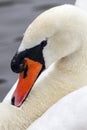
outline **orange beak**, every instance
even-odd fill
[[[16,106],[21,106],[21,105],[26,98],[32,87],[33,87],[34,83],[36,80],[38,76],[42,69],[42,64],[38,62],[31,60],[27,58],[25,58],[25,68],[27,66],[26,72],[24,71],[20,73],[19,77],[19,81],[16,89],[13,94],[12,99],[12,104]]]

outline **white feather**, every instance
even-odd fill
[[[39,117],[51,106],[61,98],[71,92],[85,85],[87,85],[87,15],[85,12],[78,8],[71,5],[64,5],[59,7],[55,7],[43,13],[34,20],[25,32],[23,40],[18,50],[19,52],[37,45],[44,39],[48,39],[48,43],[46,47],[44,49],[43,53],[46,65],[46,69],[41,75],[38,79],[33,88],[31,92],[28,96],[27,98],[20,108],[11,105],[9,101],[6,102],[6,98],[0,105],[0,130],[24,130],[35,120]],[[11,94],[12,96],[12,91]]]
[[[87,0],[76,0],[75,5],[86,11],[87,11]]]
[[[87,113],[87,86],[84,87],[76,91],[71,93],[72,94],[69,94],[60,100],[48,110],[38,119],[26,130],[87,130],[87,115],[86,117]]]

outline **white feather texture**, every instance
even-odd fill
[[[27,130],[87,130],[87,115],[86,117],[87,113],[87,86],[84,87],[76,91],[69,94],[63,98],[54,105],[44,114],[31,125]]]
[[[34,20],[25,32],[23,40],[19,48],[19,52],[24,50],[28,48],[28,49],[39,44],[45,39],[47,39],[48,43],[43,52],[45,63],[46,63],[46,67],[45,71],[41,74],[34,86],[31,92],[21,107],[17,108],[17,107],[11,105],[10,102],[6,101],[6,100],[0,104],[0,130],[24,130],[35,120],[39,117],[51,106],[61,98],[71,92],[87,84],[87,15],[85,12],[78,8],[71,5],[64,5],[59,7],[55,7],[43,13]]]
[[[87,0],[76,0],[75,5],[86,11],[87,11]]]

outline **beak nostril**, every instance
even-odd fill
[[[11,100],[11,104],[14,105],[15,105],[15,97],[13,96]]]
[[[28,69],[28,66],[26,66],[24,70],[24,78],[26,78]]]

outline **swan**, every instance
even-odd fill
[[[86,45],[87,39],[87,14],[80,9],[71,5],[63,5],[61,6],[52,8],[46,11],[36,18],[29,26],[25,32],[24,37],[19,47],[17,52],[13,58],[11,62],[11,67],[14,72],[20,73],[19,78],[17,82],[14,86],[11,91],[7,96],[9,101],[4,100],[0,105],[0,130],[24,130],[35,120],[39,117],[51,106],[55,103],[61,98],[71,92],[87,84],[87,43]]]
[[[38,119],[33,123],[30,126],[27,130],[44,130],[42,129],[47,130],[87,130],[87,115],[86,117],[87,113],[87,86],[85,86],[81,88],[80,89],[73,92],[69,94],[61,99],[50,108]]]

